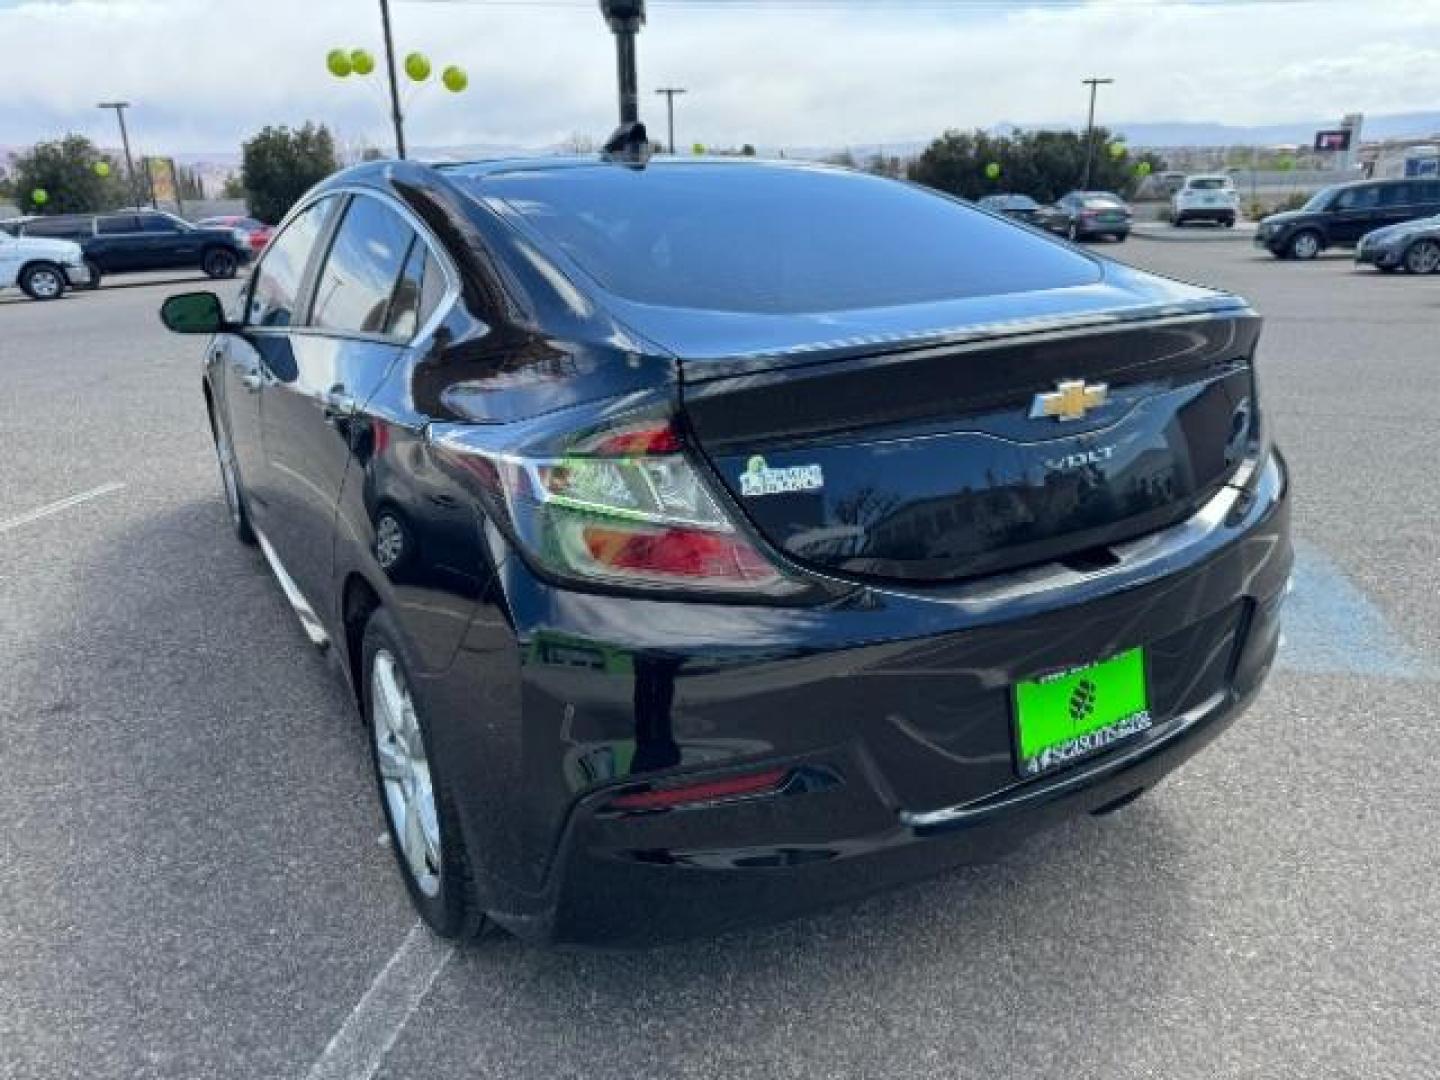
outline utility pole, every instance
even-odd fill
[[[683,95],[687,93],[686,88],[678,87],[662,87],[655,90],[657,94],[666,96],[667,102],[669,145],[669,152],[672,156],[676,153],[675,142],[674,113],[674,98],[678,95]]]
[[[97,107],[104,109],[113,109],[117,117],[121,134],[126,164],[127,185],[129,189],[131,204],[138,207],[140,201],[137,195],[135,173],[126,124],[124,114],[124,110],[129,107],[130,103],[123,101],[99,103]]]
[[[1082,84],[1090,86],[1089,110],[1086,131],[1086,152],[1084,174],[1080,190],[1089,190],[1094,150],[1094,141],[1093,137],[1096,94],[1099,85],[1109,85],[1114,83],[1114,78],[1098,78],[1092,77],[1082,80]]]
[[[397,82],[395,57],[389,10],[389,0],[380,0],[380,4],[394,129],[398,157],[403,161],[406,157],[406,148],[403,127],[403,120]]]

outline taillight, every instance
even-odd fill
[[[719,504],[684,449],[682,439],[668,422],[650,421],[602,431],[572,444],[562,457],[486,452],[452,438],[438,442],[479,482],[526,555],[550,574],[600,583],[711,592],[790,591],[788,579],[741,532]]]

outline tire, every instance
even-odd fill
[[[1422,239],[1411,245],[1404,255],[1403,262],[1407,271],[1412,274],[1428,274],[1440,272],[1440,242],[1428,239]]]
[[[375,780],[394,856],[414,908],[433,932],[444,938],[470,939],[479,935],[488,923],[478,906],[469,860],[442,763],[430,752],[435,745],[421,700],[414,694],[413,666],[391,614],[383,607],[376,610],[365,627],[362,651],[363,709]]]
[[[1236,224],[1236,217],[1232,215],[1223,218],[1221,223],[1224,228],[1234,228]]]
[[[1128,238],[1129,233],[1124,231],[1113,234],[1114,238],[1117,243],[1124,243]]]
[[[201,268],[206,275],[215,279],[222,279],[234,277],[238,269],[239,261],[235,253],[225,248],[213,248],[204,253],[202,260]]]
[[[26,266],[19,276],[18,283],[23,292],[32,300],[55,300],[63,296],[67,286],[67,280],[62,269],[53,263],[37,262]]]
[[[1182,214],[1177,214],[1174,218],[1172,223],[1174,228],[1183,228],[1186,223],[1186,219]]]
[[[86,257],[85,264],[90,272],[90,281],[84,288],[87,290],[95,290],[99,288],[103,277],[102,269],[95,260]]]
[[[257,540],[251,524],[240,474],[228,436],[212,412],[211,417],[212,434],[221,478],[222,489],[233,531],[237,539],[244,545],[254,545]]]
[[[1313,260],[1321,252],[1323,245],[1322,238],[1318,232],[1310,229],[1303,229],[1290,238],[1286,246],[1286,251],[1289,257],[1301,261]]]

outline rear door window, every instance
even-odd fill
[[[294,218],[270,245],[254,275],[246,321],[250,326],[281,327],[293,325],[306,269],[336,205],[335,197],[326,197],[313,204]]]
[[[122,235],[142,232],[142,227],[139,218],[131,215],[109,215],[97,219],[97,233],[101,235]]]
[[[328,255],[318,275],[310,324],[316,328],[345,333],[392,334],[391,303],[397,296],[397,286],[416,234],[399,214],[375,198],[360,195],[353,198],[336,232]],[[418,280],[415,296],[418,302]]]
[[[385,331],[386,335],[407,342],[427,323],[438,307],[446,289],[447,282],[443,271],[427,244],[416,237],[392,296]]]
[[[163,214],[150,214],[141,218],[143,231],[154,234],[173,234],[182,230],[179,223]]]

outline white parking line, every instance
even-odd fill
[[[456,950],[453,946],[435,937],[421,924],[417,923],[375,978],[373,982],[305,1075],[306,1080],[371,1080],[410,1019]]]
[[[12,518],[0,520],[0,533],[6,532],[78,505],[95,498],[121,490],[127,485],[119,482],[109,482],[96,488],[65,498]]]

